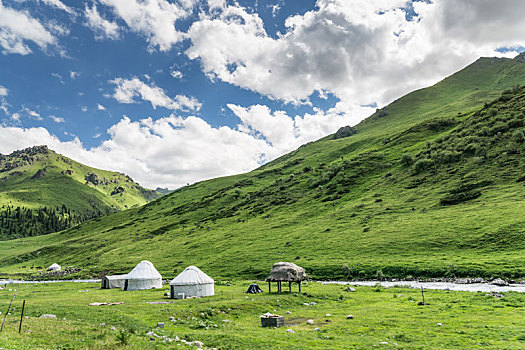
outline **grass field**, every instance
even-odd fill
[[[407,288],[357,287],[355,292],[347,292],[343,286],[307,282],[302,293],[267,294],[267,284],[261,283],[265,293],[253,295],[244,293],[250,283],[246,281],[228,282],[218,282],[215,296],[201,299],[171,300],[163,296],[168,289],[131,292],[116,290],[100,290],[98,284],[60,283],[25,285],[11,285],[0,291],[0,309],[3,316],[15,290],[19,291],[4,330],[0,335],[0,347],[7,349],[116,349],[120,348],[143,349],[186,348],[180,342],[163,342],[162,336],[203,342],[205,347],[221,349],[250,349],[261,348],[284,349],[449,349],[454,348],[521,349],[525,347],[525,336],[523,314],[525,295],[512,292],[505,293],[502,299],[483,293],[457,292],[427,290],[425,294],[426,306],[416,305],[421,299],[421,291]],[[261,328],[259,315],[270,312],[285,316],[286,326],[281,328]],[[17,334],[23,298],[27,302],[22,333]],[[93,302],[124,302],[124,304],[111,306],[87,306]],[[57,319],[38,318],[43,314],[55,314]],[[147,304],[153,301],[173,301],[168,304]],[[157,322],[165,322],[166,328],[156,328]],[[307,319],[314,320],[313,326],[306,323]],[[295,333],[287,333],[286,329],[293,329]],[[146,334],[152,331],[160,337]]]

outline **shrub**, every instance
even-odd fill
[[[493,108],[489,108],[487,112],[490,117],[492,117],[496,115],[497,115],[498,111],[497,109],[492,107]]]
[[[523,132],[524,131],[518,130],[517,131],[516,130],[512,136],[513,141],[520,143],[522,143],[524,140],[525,136]]]
[[[414,161],[413,157],[409,154],[405,154],[407,153],[403,154],[400,161],[403,166],[408,166],[412,165]]]
[[[434,162],[430,159],[420,159],[414,164],[414,168],[416,172],[420,172],[428,169],[433,166]]]
[[[305,166],[303,169],[303,172],[306,173],[311,171],[313,169],[309,166]]]

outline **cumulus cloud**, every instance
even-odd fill
[[[66,12],[72,15],[75,15],[76,13],[73,9],[67,6],[59,0],[41,0],[43,3],[47,5]]]
[[[99,104],[97,104],[97,110],[106,110],[106,109],[103,105]]]
[[[87,150],[76,136],[72,141],[63,142],[43,128],[34,128],[0,127],[0,153],[9,153],[14,150],[39,144],[46,144],[55,151],[91,166],[119,171],[128,174],[145,186],[152,187],[160,186],[175,188],[204,179],[233,174],[253,169],[261,163],[261,157],[270,147],[266,142],[240,131],[227,127],[214,128],[198,117],[181,118],[173,115],[159,120],[145,119],[135,122],[125,117],[107,131],[111,138],[95,148]]]
[[[121,103],[136,103],[135,98],[138,97],[145,101],[149,101],[155,110],[158,106],[173,110],[198,110],[201,108],[201,104],[196,98],[183,95],[177,95],[173,98],[168,97],[162,88],[156,86],[155,84],[149,85],[137,78],[129,79],[117,78],[109,82],[116,86],[112,97]]]
[[[3,54],[15,54],[26,55],[32,52],[31,48],[28,46],[28,42],[31,42],[44,50],[52,46],[57,46],[57,40],[38,20],[34,18],[26,11],[20,11],[4,6],[1,0],[0,1],[0,44]]]
[[[183,73],[177,70],[172,70],[170,73],[171,76],[176,79],[182,79],[183,77]]]
[[[286,31],[274,37],[268,34],[259,15],[237,5],[217,7],[211,14],[201,13],[201,20],[193,22],[187,34],[192,42],[186,53],[189,58],[200,60],[203,70],[210,78],[224,81],[288,103],[306,103],[314,92],[332,92],[340,101],[336,109],[355,120],[363,119],[369,111],[359,106],[375,103],[384,105],[412,90],[431,84],[456,71],[480,56],[503,55],[495,51],[498,47],[522,45],[525,34],[525,17],[521,16],[525,9],[525,2],[514,0],[499,2],[484,0],[470,2],[451,0],[410,2],[406,0],[318,0],[315,9],[304,14],[289,17],[285,23]],[[411,5],[416,13],[416,17],[406,16]]]
[[[122,19],[131,30],[145,37],[149,44],[149,51],[156,49],[163,51],[167,51],[171,49],[173,45],[184,39],[184,34],[176,29],[175,24],[177,21],[188,16],[191,12],[195,1],[185,0],[182,5],[164,0],[147,0],[143,1],[135,0],[98,0],[103,4],[111,7],[116,15]]]
[[[306,113],[302,116],[297,115],[292,117],[283,111],[276,111],[272,112],[267,106],[261,105],[256,105],[245,107],[232,104],[226,105],[242,122],[236,127],[240,131],[266,141],[270,147],[265,154],[265,160],[272,160],[283,154],[287,153],[308,142],[316,140],[329,134],[333,133],[339,128],[347,125],[353,121],[349,118],[333,109],[325,112],[316,108],[313,114]],[[372,107],[367,110],[372,113]]]
[[[65,122],[64,118],[55,116],[56,115],[50,115],[50,118],[56,123],[63,123]]]
[[[1,85],[0,86],[0,96],[7,96],[8,94],[8,89]]]
[[[81,73],[80,72],[70,71],[70,77],[71,79],[75,79],[80,76]]]
[[[120,38],[120,32],[118,24],[115,22],[110,21],[102,17],[99,13],[95,4],[90,8],[86,3],[84,14],[87,20],[85,25],[94,31],[95,35],[95,39],[98,40],[108,39],[115,40]]]

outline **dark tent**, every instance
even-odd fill
[[[258,285],[254,283],[255,284],[251,284],[246,292],[246,293],[255,294],[263,292],[263,291]]]

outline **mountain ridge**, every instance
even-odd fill
[[[61,261],[81,267],[84,275],[124,271],[142,259],[152,260],[161,272],[169,275],[184,265],[198,265],[224,278],[264,278],[275,261],[293,261],[304,267],[313,278],[330,279],[347,278],[493,276],[519,277],[525,273],[522,257],[525,249],[520,238],[525,236],[525,224],[520,215],[524,207],[522,171],[525,165],[520,156],[524,151],[525,90],[516,86],[525,84],[525,65],[505,59],[477,61],[435,85],[406,95],[386,107],[386,114],[379,116],[375,114],[355,127],[356,133],[344,138],[334,139],[332,135],[307,144],[249,173],[203,181],[177,190],[142,207],[98,218],[71,229],[44,236],[0,242],[0,268],[2,272],[23,272],[22,265]]]

